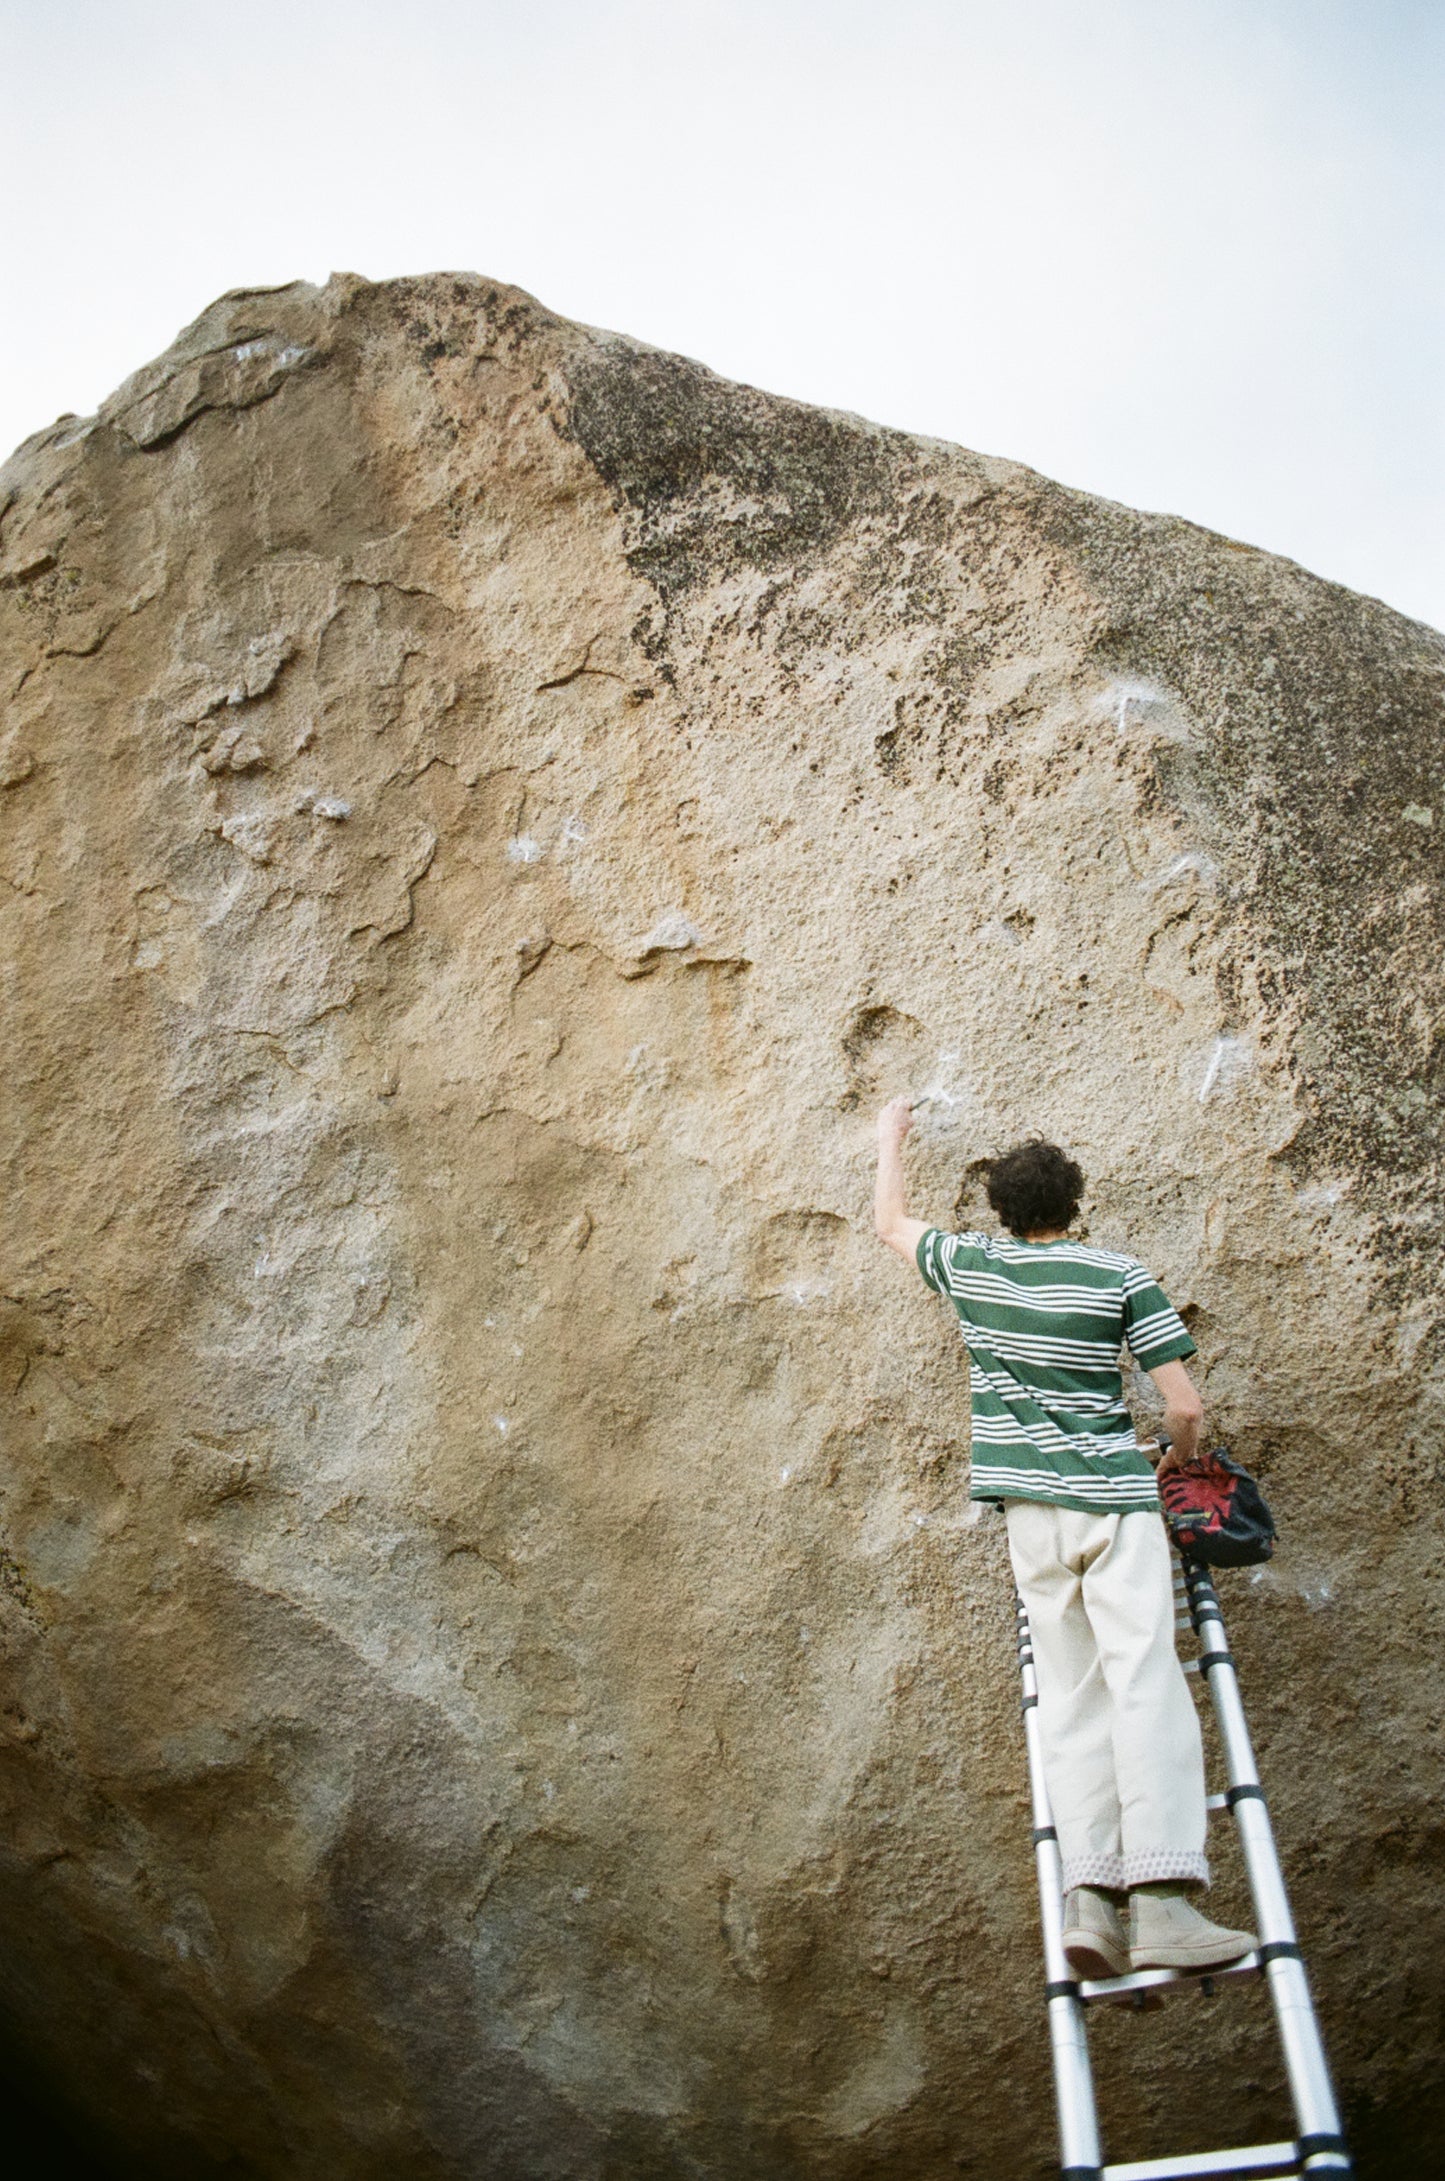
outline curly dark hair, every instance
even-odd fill
[[[986,1163],[984,1173],[986,1193],[991,1207],[1010,1231],[1020,1237],[1067,1228],[1075,1218],[1085,1187],[1085,1177],[1079,1165],[1061,1148],[1040,1138],[1028,1139]]]

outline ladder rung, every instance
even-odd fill
[[[1220,1967],[1195,1971],[1155,1969],[1134,1972],[1117,1978],[1080,1981],[1079,1998],[1087,2004],[1123,1998],[1137,1992],[1197,1989],[1201,1982],[1252,1977],[1260,1974],[1262,1966],[1258,1952],[1253,1950]]]
[[[1212,2181],[1212,2177],[1266,2177],[1298,2173],[1298,2149],[1293,2141],[1106,2165],[1103,2169],[1103,2181]]]
[[[1228,1794],[1222,1791],[1217,1793],[1211,1793],[1206,1796],[1206,1810],[1213,1811],[1228,1808]]]

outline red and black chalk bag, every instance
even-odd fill
[[[1220,1447],[1159,1476],[1158,1486],[1164,1514],[1176,1546],[1185,1557],[1210,1565],[1235,1566],[1259,1564],[1272,1558],[1277,1533],[1271,1512],[1255,1480]]]

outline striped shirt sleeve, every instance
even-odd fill
[[[931,1227],[920,1237],[915,1254],[918,1267],[926,1283],[938,1293],[957,1303],[952,1275],[958,1271],[960,1253],[978,1249],[988,1238],[977,1232],[949,1233]]]
[[[938,1293],[946,1296],[949,1292],[942,1252],[948,1237],[940,1230],[931,1227],[920,1236],[915,1252],[918,1268],[925,1282]]]
[[[1197,1353],[1196,1346],[1178,1315],[1155,1280],[1142,1265],[1133,1264],[1124,1277],[1124,1331],[1129,1351],[1141,1368],[1149,1371],[1167,1362],[1184,1359]]]

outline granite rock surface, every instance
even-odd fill
[[[964,1359],[945,1311],[871,1236],[872,1112],[893,1092],[931,1093],[909,1146],[916,1210],[942,1223],[979,1218],[978,1159],[1035,1128],[1065,1140],[1090,1174],[1089,1236],[1148,1260],[1193,1327],[1212,1426],[1264,1479],[1285,1537],[1272,1568],[1226,1582],[1224,1601],[1343,2095],[1370,2171],[1405,2172],[1443,2127],[1439,1641],[1445,641],[1383,607],[1222,537],[1066,490],[1016,465],[765,396],[468,276],[367,282],[227,295],[100,410],[28,441],[0,484],[0,906],[5,964],[0,1642],[0,2011],[18,2060],[148,2176],[384,2181],[1011,2181],[1052,2171],[1052,2116],[1002,1525],[968,1501]],[[1102,2116],[1115,2158],[1289,2132],[1263,1998],[1249,1994],[1096,2025]],[[1220,1842],[1216,1909],[1246,1914],[1236,1859]]]

